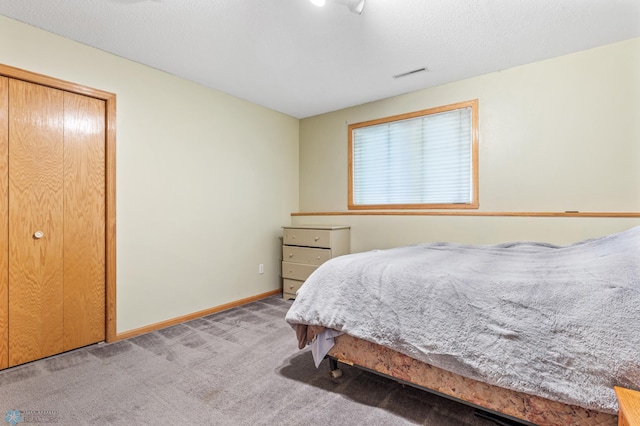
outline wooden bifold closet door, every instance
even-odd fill
[[[0,279],[0,368],[16,365],[104,340],[105,336],[105,101],[11,78],[0,77],[0,206],[5,214],[1,216],[0,237],[9,244],[0,250],[0,265],[8,274]]]

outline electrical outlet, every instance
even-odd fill
[[[258,272],[259,274],[263,274],[264,272],[264,264],[259,264],[258,268]]]

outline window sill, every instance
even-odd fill
[[[640,212],[583,212],[575,211],[553,212],[491,212],[469,211],[417,211],[413,210],[397,211],[386,211],[358,210],[360,211],[324,212],[293,212],[290,216],[339,216],[362,215],[383,215],[406,216],[475,216],[520,217],[562,217],[605,218],[640,218]]]

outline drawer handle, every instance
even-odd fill
[[[319,239],[319,237],[315,237],[314,240],[314,241],[318,241]]]
[[[294,285],[290,285],[290,290],[293,290],[294,289]]]
[[[320,260],[320,256],[317,256],[317,260]]]
[[[293,257],[294,255],[295,254],[291,253],[289,254],[289,258]]]

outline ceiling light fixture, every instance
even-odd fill
[[[344,5],[352,12],[357,14],[361,14],[364,8],[365,0],[334,0],[336,3]],[[310,0],[313,5],[320,7],[325,6],[326,0]]]
[[[346,6],[352,12],[360,15],[362,12],[364,7],[365,1],[366,0],[335,0],[335,2]]]

